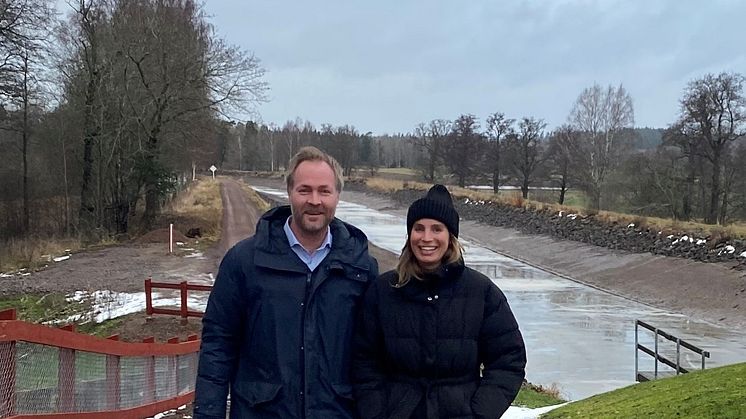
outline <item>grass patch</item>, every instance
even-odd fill
[[[699,371],[675,377],[637,384],[569,404],[543,415],[542,419],[577,418],[631,418],[652,417],[664,419],[673,418],[746,418],[746,397],[743,392],[746,387],[746,363],[739,364]]]
[[[123,316],[97,323],[91,321],[76,326],[76,331],[85,334],[106,338],[117,333],[117,330],[121,328],[127,320],[127,316]]]
[[[90,301],[68,301],[66,295],[59,293],[54,293],[40,294],[26,294],[14,296],[7,296],[0,299],[0,310],[15,308],[17,313],[17,318],[28,322],[37,323],[53,322],[53,321],[67,318],[71,316],[88,312],[92,309]]]
[[[512,405],[530,408],[537,408],[559,404],[566,401],[561,398],[559,389],[554,385],[546,387],[529,383],[524,383],[521,387],[517,396]]]
[[[270,209],[271,205],[260,196],[251,186],[247,184],[241,179],[239,182],[243,191],[245,192],[249,200],[258,210],[262,214]]]

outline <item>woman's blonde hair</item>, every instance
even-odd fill
[[[426,271],[421,268],[411,248],[409,236],[402,250],[396,269],[398,276],[397,283],[392,285],[397,288],[402,287],[408,283],[413,277],[422,280]],[[463,248],[457,237],[449,233],[449,244],[441,262],[443,264],[448,264],[457,262],[463,258]]]

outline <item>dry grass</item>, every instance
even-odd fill
[[[80,250],[82,246],[80,241],[76,239],[62,239],[29,237],[27,238],[10,238],[0,243],[0,272],[7,272],[25,268],[31,269],[42,266],[47,263],[51,262],[54,257],[60,256]]]
[[[704,237],[710,237],[709,243],[713,245],[731,239],[746,238],[746,222],[739,222],[727,226],[713,225],[694,222],[644,216],[607,211],[597,211],[586,208],[523,199],[521,193],[512,193],[497,195],[491,192],[477,191],[459,187],[449,186],[448,188],[455,199],[468,198],[473,201],[493,202],[542,211],[573,213],[583,216],[592,216],[598,220],[609,224],[616,223],[624,225],[633,224],[639,228],[661,231],[666,234],[694,234]],[[386,193],[392,193],[400,189],[409,188],[420,190],[428,190],[432,185],[420,182],[410,182],[379,178],[369,178],[366,182],[367,186],[375,190]]]
[[[207,177],[203,177],[194,182],[189,188],[174,199],[164,213],[164,217],[174,216],[182,229],[187,226],[200,228],[203,241],[216,242],[220,238],[223,209],[219,183]]]
[[[268,202],[263,199],[259,195],[251,186],[247,184],[243,181],[240,182],[241,187],[246,194],[250,202],[258,209],[261,214],[269,210],[271,206]]]

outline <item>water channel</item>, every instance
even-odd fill
[[[492,279],[505,293],[522,330],[528,353],[527,378],[530,382],[547,386],[556,385],[565,397],[576,400],[634,383],[635,353],[634,319],[640,319],[709,351],[712,356],[706,360],[708,367],[746,361],[746,335],[646,306],[560,277],[470,243],[467,238],[462,238],[467,265],[480,271]],[[340,201],[336,214],[339,218],[360,228],[376,246],[398,254],[406,238],[405,218],[371,209],[362,205]],[[684,368],[696,369],[701,363],[700,356],[684,350],[681,355]],[[659,349],[671,359],[675,359],[675,345],[659,340]],[[260,193],[286,198],[286,192],[277,189],[254,187]],[[653,334],[641,328],[640,343],[653,348]],[[640,369],[653,371],[652,357],[640,355]]]

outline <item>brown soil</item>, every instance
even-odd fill
[[[170,235],[169,228],[164,228],[151,231],[136,239],[136,242],[141,243],[168,243]],[[176,229],[174,229],[173,234],[173,238],[174,242],[180,242],[185,243],[192,242],[192,240],[186,237],[186,236]]]

